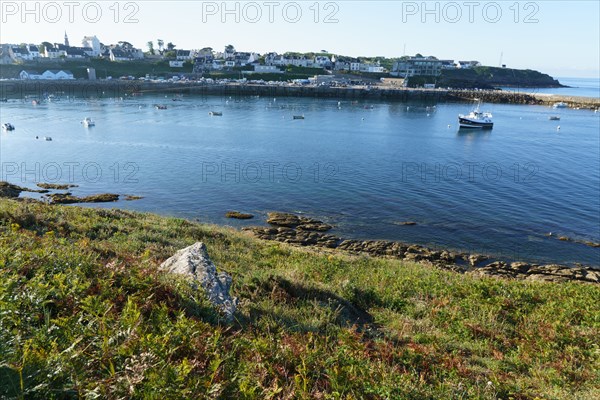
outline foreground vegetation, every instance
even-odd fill
[[[459,398],[502,399],[600,398],[600,291],[598,286],[574,283],[554,284],[476,278],[394,260],[375,259],[292,248],[283,244],[259,241],[231,229],[197,224],[183,220],[117,210],[97,210],[0,199],[0,398],[52,399],[57,398],[358,398],[441,399]],[[156,268],[175,251],[202,240],[219,269],[233,275],[233,294],[241,300],[234,324],[226,325],[205,301],[184,282],[163,276]]]

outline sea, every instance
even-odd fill
[[[600,242],[600,112],[529,105],[483,104],[481,110],[493,112],[495,124],[493,130],[467,131],[457,129],[457,114],[470,112],[473,105],[465,103],[411,103],[283,97],[259,97],[177,96],[157,93],[131,97],[94,99],[55,97],[36,106],[24,99],[0,103],[0,121],[13,123],[15,131],[0,133],[0,179],[31,188],[40,182],[77,184],[71,191],[78,196],[109,192],[123,195],[117,203],[89,205],[157,213],[239,228],[250,225],[264,225],[267,212],[276,211],[297,213],[326,221],[334,226],[333,234],[345,238],[396,240],[435,248],[486,254],[499,258],[540,263],[600,265],[600,250],[583,242]],[[550,93],[598,97],[598,80],[560,80],[573,88],[547,89]],[[238,221],[225,218],[225,212],[232,210],[255,214],[253,221]],[[97,124],[89,128],[80,123],[87,116]],[[124,195],[143,196],[140,200],[126,201]],[[572,238],[571,242],[556,239],[561,236]],[[549,116],[560,116],[560,121],[550,120]],[[33,198],[40,194],[22,193]],[[409,220],[417,225],[403,225]]]
[[[600,98],[600,77],[596,78],[580,78],[558,77],[557,79],[561,84],[567,86],[562,88],[535,88],[503,87],[501,90],[525,93],[534,93],[551,95],[572,96],[598,98]]]

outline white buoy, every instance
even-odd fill
[[[557,125],[557,129],[556,127],[557,131],[561,129],[560,125],[558,127]]]
[[[451,125],[449,124],[448,123],[447,128],[451,128]]]

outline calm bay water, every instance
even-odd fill
[[[569,87],[561,88],[538,88],[534,89],[530,88],[503,88],[503,90],[530,93],[551,94],[555,95],[587,97],[600,98],[600,78],[563,78],[559,77],[558,79],[560,83]]]
[[[123,100],[62,100],[35,106],[17,100],[1,105],[0,122],[11,122],[17,130],[0,134],[1,179],[31,187],[38,181],[73,182],[81,186],[72,191],[77,195],[107,192],[145,196],[142,200],[94,206],[127,208],[238,226],[258,224],[267,211],[303,212],[336,225],[334,233],[342,237],[388,239],[533,261],[600,265],[600,249],[546,237],[548,232],[581,240],[600,241],[600,114],[587,110],[560,110],[561,121],[547,120],[558,111],[538,106],[488,105],[484,108],[494,113],[496,125],[492,131],[458,132],[456,114],[469,112],[469,104],[418,104],[359,102],[295,98],[252,98],[184,97],[182,101],[147,95]],[[222,217],[230,209],[258,214],[257,220],[243,223]],[[85,129],[79,122],[89,115],[98,125]],[[166,103],[168,110],[155,110],[155,103]],[[417,226],[400,226],[401,221],[416,221]],[[208,115],[212,110],[224,112],[222,117]],[[305,120],[293,120],[292,115],[305,115]],[[40,139],[51,135],[52,142]]]

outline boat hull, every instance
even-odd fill
[[[467,118],[463,118],[459,117],[459,127],[461,128],[474,129],[492,129],[493,127],[493,122],[474,121]]]

